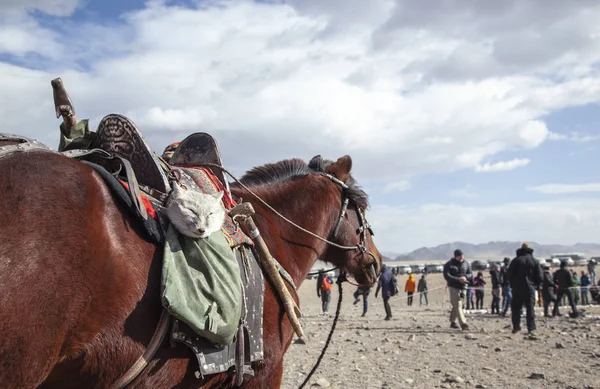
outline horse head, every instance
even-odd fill
[[[351,174],[352,162],[351,157],[347,155],[340,158],[336,161],[327,160],[318,155],[310,161],[309,167],[318,174],[322,175],[323,179],[332,181],[338,185],[327,185],[331,189],[325,193],[340,205],[332,213],[334,218],[333,227],[329,236],[328,240],[338,244],[328,246],[321,259],[334,265],[353,276],[361,284],[371,284],[375,282],[382,268],[382,257],[373,240],[373,231],[366,217],[366,212],[369,207],[368,196],[357,184]]]

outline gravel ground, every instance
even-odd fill
[[[430,305],[421,307],[416,297],[412,307],[407,307],[404,293],[391,299],[393,319],[386,322],[381,298],[374,299],[374,288],[369,298],[369,313],[361,318],[362,304],[352,305],[355,287],[345,284],[340,318],[331,343],[319,368],[305,388],[520,388],[593,388],[600,389],[600,306],[584,307],[587,316],[578,319],[560,318],[543,318],[543,311],[536,311],[537,340],[531,340],[524,334],[511,334],[510,319],[483,312],[467,313],[470,330],[466,332],[449,328],[449,303],[444,301],[444,284],[441,274],[429,275]],[[337,285],[333,291],[328,315],[322,314],[314,280],[304,282],[299,292],[303,316],[302,321],[305,332],[304,343],[294,342],[289,348],[284,361],[283,389],[297,388],[315,363],[324,345],[332,323],[338,298]],[[486,290],[485,305],[488,309],[491,302],[491,292]],[[398,280],[402,290],[407,276],[399,276]],[[567,314],[567,306],[560,311]]]

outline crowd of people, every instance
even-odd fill
[[[588,305],[593,301],[600,304],[600,286],[596,282],[596,261],[592,258],[587,265],[587,271],[576,272],[568,267],[567,261],[561,261],[559,269],[552,273],[548,265],[539,263],[533,256],[534,250],[526,242],[517,251],[514,259],[504,258],[502,265],[493,264],[489,272],[489,280],[492,289],[491,314],[506,316],[510,310],[513,330],[513,334],[521,331],[521,317],[525,314],[527,330],[530,336],[535,336],[535,305],[543,306],[545,317],[561,316],[560,309],[567,301],[571,309],[570,317],[578,317],[577,305]],[[484,310],[485,287],[489,284],[482,271],[474,276],[469,262],[465,260],[462,250],[456,249],[451,259],[444,265],[443,274],[452,308],[450,315],[450,328],[469,329],[463,310]],[[376,289],[375,298],[381,293],[386,314],[385,320],[392,319],[392,312],[389,299],[399,293],[397,278],[388,266],[383,265]],[[404,287],[407,306],[412,306],[415,292],[419,295],[419,305],[429,305],[427,275],[423,273],[417,283],[414,274],[409,274]],[[321,297],[323,313],[327,313],[331,294],[332,276],[321,275],[317,282],[317,294]],[[368,302],[371,286],[359,286],[354,293],[354,305],[358,304],[362,297],[363,305],[363,318],[368,312]]]

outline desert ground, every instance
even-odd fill
[[[385,313],[381,298],[375,298],[373,288],[369,300],[369,309],[366,317],[361,317],[363,301],[353,306],[354,285],[343,284],[343,298],[340,317],[330,345],[320,366],[305,388],[499,388],[557,388],[600,389],[600,306],[578,307],[586,311],[585,317],[576,319],[567,318],[568,307],[560,307],[564,317],[544,318],[542,309],[536,311],[538,340],[529,340],[526,335],[525,317],[522,321],[523,333],[511,334],[510,317],[504,318],[484,312],[474,312],[466,314],[470,328],[467,332],[449,328],[449,302],[444,302],[444,284],[442,274],[429,274],[428,278],[429,294],[429,306],[419,306],[419,297],[415,298],[412,308],[407,306],[405,292],[390,299],[394,319],[384,322]],[[297,388],[314,365],[325,343],[333,321],[339,294],[334,284],[328,315],[321,314],[320,300],[316,294],[316,280],[306,280],[299,290],[305,335],[302,342],[295,341],[290,345],[284,361],[283,389]],[[491,303],[491,290],[489,286],[485,293],[484,307],[488,310]],[[398,276],[398,283],[402,292],[408,275]],[[490,275],[485,272],[487,281]]]

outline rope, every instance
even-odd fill
[[[302,389],[308,382],[319,366],[331,341],[340,314],[342,302],[343,293],[342,288],[342,284],[345,280],[345,276],[341,275],[336,282],[338,284],[338,288],[339,296],[335,316],[333,321],[332,326],[325,344],[318,358],[316,363],[298,389]]]
[[[151,339],[147,349],[145,351],[123,376],[120,377],[111,387],[111,389],[121,389],[125,387],[135,379],[145,368],[152,359],[163,341],[167,332],[170,317],[167,311],[163,309],[161,315],[159,322]]]
[[[353,250],[360,250],[360,245],[354,246],[345,246],[335,243],[323,238],[308,230],[300,226],[288,219],[272,207],[234,176],[226,169],[220,165],[209,163],[203,163],[198,166],[205,166],[219,168],[233,179],[237,183],[244,189],[247,191],[265,206],[282,219],[293,226],[317,239],[325,243],[337,248],[348,251]]]
[[[335,270],[339,268],[337,267],[332,268],[327,270],[322,270],[308,273],[307,276],[311,276],[319,274],[327,273]]]

